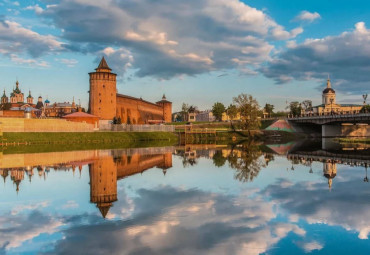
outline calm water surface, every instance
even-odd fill
[[[370,152],[365,145],[340,147],[326,142],[311,142],[267,145],[242,144],[231,147],[208,145],[191,145],[185,146],[141,149],[99,150],[29,154],[2,154],[0,160],[0,172],[3,181],[0,186],[0,254],[241,254],[370,254],[370,185],[367,180],[366,166],[370,163]]]

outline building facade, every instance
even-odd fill
[[[151,124],[167,122],[171,122],[172,110],[172,103],[166,99],[164,94],[161,100],[155,103],[148,102],[140,98],[137,98],[117,93],[116,82],[116,75],[108,65],[104,57],[103,57],[99,65],[94,72],[89,73],[90,79],[89,102],[89,112],[93,115],[100,117],[101,120],[113,120],[113,118],[120,118],[122,123],[133,124]]]
[[[364,105],[352,104],[338,104],[336,101],[336,93],[334,89],[332,88],[330,79],[328,79],[326,88],[323,90],[322,95],[322,104],[317,106],[313,106],[312,113],[315,115],[320,115],[341,114],[354,114],[359,113],[363,106]],[[306,115],[311,114],[310,112],[305,112],[304,114]]]

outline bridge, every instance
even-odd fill
[[[305,126],[310,127],[315,126],[321,126],[322,137],[370,137],[370,113],[362,113],[360,114],[339,114],[329,115],[313,116],[291,117],[286,119],[291,125],[297,129],[301,129],[305,130]]]

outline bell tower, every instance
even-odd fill
[[[90,79],[89,104],[89,110],[90,114],[100,117],[103,120],[111,120],[115,117],[116,113],[116,96],[117,92],[116,87],[116,74],[111,72],[112,70],[108,65],[104,57],[103,57],[100,62],[99,66],[95,70],[97,71],[89,73]]]

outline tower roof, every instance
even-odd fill
[[[103,203],[105,204],[98,204],[97,207],[99,208],[99,212],[100,211],[103,218],[106,218],[107,213],[108,213],[111,206],[110,202],[109,204]]]
[[[112,70],[108,65],[104,57],[105,56],[103,56],[99,64],[99,66],[94,70],[103,69]]]
[[[323,94],[326,94],[330,92],[333,93],[335,93],[335,90],[331,88],[331,82],[329,78],[328,77],[327,83],[327,87],[323,90]]]

